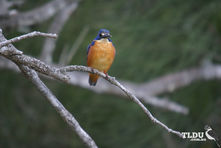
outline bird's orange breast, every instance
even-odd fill
[[[113,62],[115,55],[115,49],[112,43],[113,42],[108,41],[108,39],[102,39],[100,40],[96,40],[93,46],[91,46],[88,55],[87,64],[88,66],[99,70],[105,73],[108,71]]]

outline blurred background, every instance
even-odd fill
[[[71,1],[65,0],[35,0],[13,1],[0,0],[0,27],[7,39],[36,30],[44,32],[57,32],[59,36],[55,44],[52,60],[44,61],[62,65],[86,65],[86,49],[88,45],[96,36],[99,29],[105,28],[111,31],[113,41],[116,48],[116,55],[115,60],[108,74],[120,80],[134,84],[142,84],[151,82],[166,75],[174,74],[191,69],[200,69],[201,67],[221,64],[221,0],[188,0],[184,1],[174,0],[92,0]],[[121,96],[107,93],[97,93],[87,88],[82,88],[78,85],[69,85],[55,81],[42,79],[63,104],[77,119],[82,126],[101,148],[156,148],[160,147],[175,148],[217,148],[215,141],[197,142],[189,142],[166,132],[165,130],[151,122],[137,105]],[[78,137],[68,126],[46,100],[23,75],[3,65],[0,69],[0,148],[50,147],[57,148],[63,147],[72,148],[84,148],[85,146]],[[146,103],[146,107],[161,121],[170,127],[178,131],[199,132],[204,131],[205,124],[209,125],[221,136],[221,84],[219,80],[220,76],[198,78],[197,74],[188,84],[175,89],[171,92],[165,91],[155,95],[160,98],[166,98],[187,108],[189,112],[184,114],[165,109]],[[41,59],[45,56],[41,51],[45,48],[54,48],[46,46],[46,39],[39,37],[18,42],[14,45],[26,54]],[[31,17],[31,14],[39,14],[37,10],[43,8],[44,13],[39,17]],[[68,62],[64,60],[65,52],[72,55]],[[57,9],[46,9],[48,5],[54,3],[59,4],[52,7]],[[24,16],[37,21],[24,21],[25,17],[17,17]],[[214,76],[214,71],[208,69],[208,73]],[[59,28],[59,22],[64,24]],[[52,14],[45,18],[45,14]],[[103,86],[96,86],[96,90]]]

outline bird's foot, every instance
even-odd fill
[[[105,79],[109,79],[109,75],[106,73],[104,73],[106,77],[105,78]]]

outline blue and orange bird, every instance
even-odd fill
[[[87,65],[92,68],[96,69],[106,74],[113,62],[115,55],[115,48],[112,42],[110,32],[106,29],[100,29],[96,37],[88,47],[87,52]],[[91,86],[95,86],[99,77],[98,75],[94,74],[89,74],[89,83]]]

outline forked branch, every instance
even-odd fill
[[[61,116],[68,124],[68,125],[74,129],[74,130],[79,136],[88,146],[93,148],[97,147],[95,143],[91,137],[82,129],[76,120],[64,107],[39,78],[36,71],[49,77],[57,79],[62,81],[68,83],[69,79],[68,72],[77,71],[85,72],[90,73],[96,74],[102,77],[112,84],[116,86],[120,89],[134,102],[141,107],[141,108],[150,120],[154,123],[159,125],[165,129],[170,133],[172,133],[182,138],[183,137],[181,133],[170,128],[166,125],[155,118],[147,108],[142,104],[138,98],[119,82],[113,77],[105,75],[104,73],[98,71],[98,70],[83,66],[76,65],[61,67],[60,68],[48,65],[41,61],[32,57],[25,55],[17,49],[11,44],[22,39],[33,37],[34,36],[24,35],[10,40],[6,40],[0,30],[0,46],[3,48],[0,48],[0,55],[1,55],[16,63],[23,73],[28,77],[41,93],[41,94],[47,98],[52,105]],[[44,34],[43,37],[51,37],[51,34]],[[12,54],[16,52],[20,54]],[[38,34],[36,35],[42,35],[42,33]]]
[[[67,72],[78,71],[91,73],[96,74],[100,76],[119,88],[134,102],[141,107],[144,112],[152,122],[157,124],[164,128],[165,129],[170,133],[172,133],[182,138],[183,137],[181,133],[177,131],[171,129],[166,125],[154,117],[151,113],[142,103],[138,98],[125,87],[113,77],[106,75],[98,70],[83,66],[77,65],[70,65],[72,66],[68,66],[60,68],[60,71],[63,72]]]

